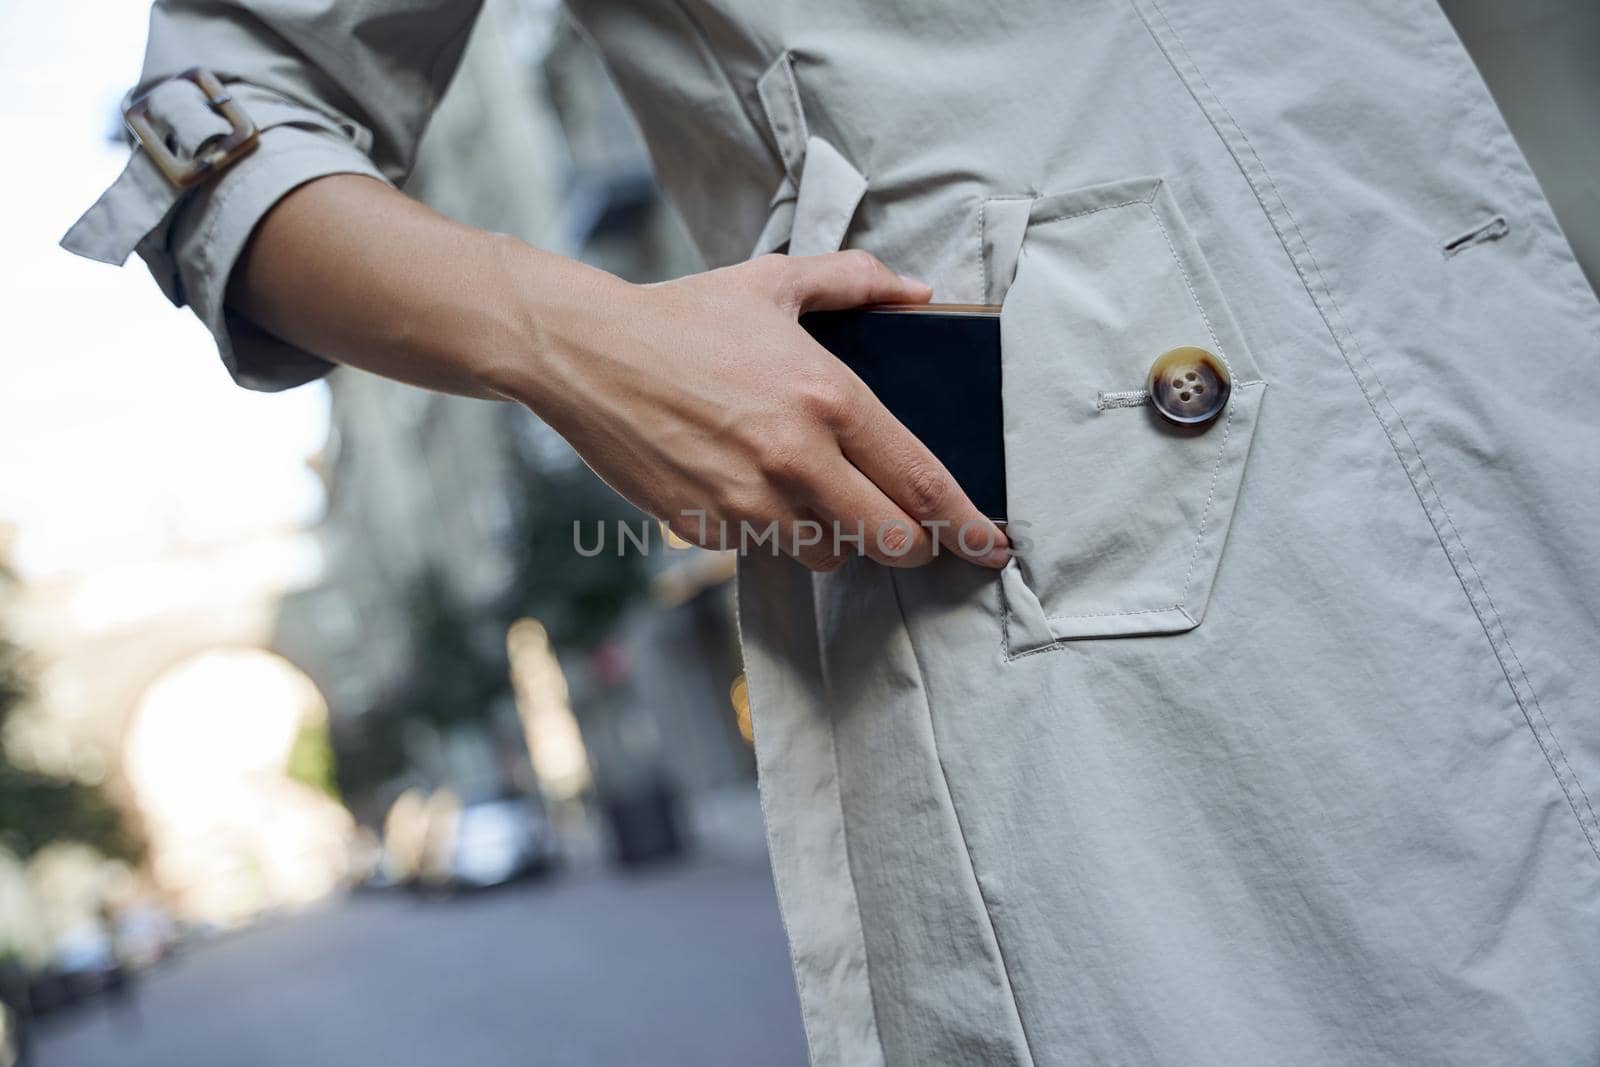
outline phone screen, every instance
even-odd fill
[[[1001,389],[1000,308],[984,305],[897,305],[802,314],[800,324],[822,345],[853,370],[894,415],[934,453],[984,516],[1004,520],[1006,498]]]

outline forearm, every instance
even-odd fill
[[[547,355],[607,290],[628,288],[611,276],[517,240],[456,223],[382,183],[359,175],[334,175],[302,185],[278,203],[259,225],[231,279],[228,304],[260,327],[297,346],[328,359],[419,386],[473,397],[514,399],[533,405],[538,382],[548,379]]]

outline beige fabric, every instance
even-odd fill
[[[1284,5],[1273,0],[772,4],[746,0],[591,0],[573,5],[640,119],[662,181],[712,264],[761,250],[866,247],[952,301],[1002,300],[1009,508],[1029,523],[1027,552],[1000,576],[949,560],[909,573],[858,563],[822,578],[762,555],[743,560],[739,605],[773,862],[814,1059],[820,1064],[1594,1063],[1600,1053],[1600,817],[1600,553],[1600,425],[1590,385],[1600,353],[1600,304],[1472,64],[1433,0]],[[400,174],[453,62],[472,4],[268,0],[250,4],[158,4],[148,78],[200,62],[305,106],[295,132],[316,142],[320,167]],[[175,214],[129,177],[73,247],[108,258],[135,242],[158,271],[171,270],[251,385],[292,385],[317,365],[249,338],[216,307],[234,252],[277,190],[308,176],[271,145]],[[1225,418],[1199,434],[1173,435],[1145,407],[1098,409],[1099,394],[1136,388],[1162,348],[1197,343],[1226,357],[1239,388]]]

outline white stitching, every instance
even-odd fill
[[[980,261],[980,272],[982,289],[980,299],[990,300],[989,289],[992,279],[990,256],[986,255],[988,244],[987,221],[987,205],[991,202],[1033,201],[1040,198],[1035,194],[1017,194],[984,197],[981,202],[979,216],[979,241],[978,254]],[[1001,304],[1005,294],[999,294]]]
[[[978,216],[978,250],[980,287],[978,291],[978,300],[983,301],[989,301],[989,257],[987,253],[987,223],[986,214],[988,200],[984,199],[980,201],[980,208]]]
[[[1163,220],[1155,208],[1153,199],[1148,205],[1183,279],[1186,287],[1206,327],[1208,333],[1231,378],[1233,371],[1208,315],[1197,295],[1188,271],[1177,251]]]
[[[792,131],[791,142],[797,139],[799,144],[785,144],[781,126],[776,120],[767,100],[767,94],[760,91],[759,82],[757,96],[786,173],[793,179],[799,181],[797,171],[803,160],[809,135],[809,129],[799,97],[796,77],[793,72],[792,53],[786,50],[768,69],[768,73],[775,70],[781,70],[780,76],[793,107],[793,116],[796,126]]]
[[[1151,197],[1145,197],[1086,209],[1076,212],[1067,213],[1029,221],[1028,226],[1036,227],[1058,222],[1081,218],[1101,212],[1141,204],[1150,205],[1154,193]],[[1157,183],[1155,188],[1159,189],[1161,183]]]
[[[1177,605],[1181,608],[1186,600],[1203,538],[1207,526],[1222,463],[1231,429],[1231,423],[1235,408],[1235,404],[1229,404],[1222,439],[1214,465],[1207,498],[1203,507],[1195,542]]]
[[[1185,580],[1177,603],[1163,607],[1113,612],[1079,613],[1068,615],[1046,615],[1047,621],[1069,621],[1078,619],[1115,617],[1164,612],[1176,610],[1188,615],[1184,603],[1205,530],[1229,435],[1235,406],[1230,403],[1218,452],[1213,468],[1210,487],[1191,554]],[[1256,379],[1246,383],[1240,383],[1235,389],[1236,393],[1250,386],[1265,384],[1263,380]]]
[[[1147,405],[1152,397],[1146,389],[1125,391],[1101,391],[1097,394],[1096,409],[1100,411],[1141,407]]]

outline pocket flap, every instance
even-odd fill
[[[1008,650],[1014,655],[1070,639],[1180,632],[1198,626],[1205,614],[1244,471],[1264,383],[1192,235],[1161,179],[1143,178],[1026,200],[1026,226],[1017,226],[1018,201],[989,201],[983,225],[991,286],[1006,287],[1002,317],[1008,509],[1019,568],[1005,585]],[[1225,367],[1233,385],[1223,411],[1208,425],[1184,428],[1165,419],[1146,401],[1143,389],[1152,364],[1165,352],[1181,347],[1203,347]]]

